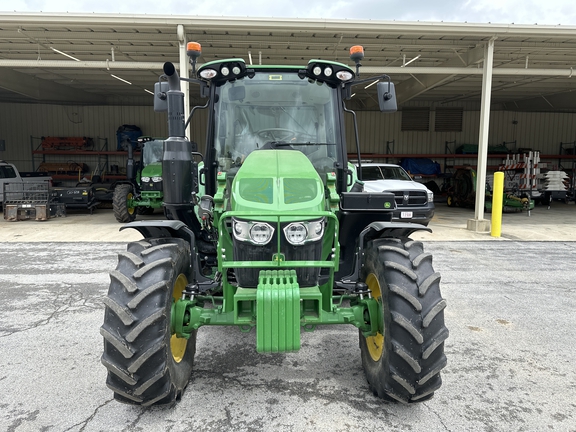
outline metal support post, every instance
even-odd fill
[[[478,232],[485,232],[489,231],[490,222],[484,219],[485,185],[486,181],[487,159],[490,108],[491,96],[493,64],[494,42],[497,37],[493,37],[487,43],[484,50],[483,78],[482,83],[481,113],[480,120],[479,143],[477,169],[477,176],[475,210],[475,219],[468,220],[467,229]]]

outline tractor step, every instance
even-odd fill
[[[300,291],[295,270],[262,270],[259,274],[259,281],[257,289],[257,316],[256,320],[257,336],[257,352],[262,353],[296,351],[300,349]]]

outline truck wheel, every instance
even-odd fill
[[[128,184],[119,184],[114,188],[113,199],[113,210],[116,220],[121,223],[132,222],[136,217],[136,208],[128,206],[128,201],[132,199],[134,195],[132,186]]]
[[[444,354],[444,342],[448,336],[448,331],[444,324],[444,309],[447,303],[441,297],[439,285],[440,274],[433,271],[431,254],[424,253],[422,243],[405,238],[399,239],[384,238],[371,241],[368,245],[366,253],[366,262],[362,272],[363,279],[370,290],[373,298],[378,299],[381,304],[383,319],[383,333],[367,338],[360,332],[360,345],[363,368],[371,391],[380,398],[408,403],[419,402],[429,399],[441,385],[440,371],[446,366],[446,358]]]
[[[101,360],[108,371],[106,384],[114,393],[115,399],[121,402],[145,406],[171,404],[181,397],[191,375],[196,345],[196,331],[189,339],[177,338],[171,331],[171,309],[174,299],[179,299],[188,282],[187,276],[190,265],[190,246],[182,239],[162,238],[129,243],[126,253],[120,253],[116,269],[110,273],[111,280],[108,295],[104,300],[105,308],[104,323],[99,331],[104,339],[104,350]]]

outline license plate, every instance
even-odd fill
[[[402,217],[400,218],[412,218],[413,216],[413,212],[407,212],[403,211],[400,216]]]

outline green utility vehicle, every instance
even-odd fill
[[[334,62],[313,59],[305,66],[252,66],[237,58],[204,63],[196,72],[196,58],[200,55],[199,44],[189,44],[193,82],[199,85],[201,95],[208,97],[209,120],[205,155],[200,155],[185,135],[184,104],[178,75],[172,63],[164,64],[164,78],[155,87],[155,110],[167,110],[169,135],[163,146],[164,207],[169,220],[132,222],[121,228],[137,229],[145,239],[128,244],[112,274],[101,333],[105,341],[102,362],[108,371],[107,384],[118,401],[140,405],[171,404],[181,396],[192,374],[197,332],[205,326],[237,326],[236,332],[255,330],[258,353],[297,351],[301,345],[301,330],[312,331],[319,325],[344,324],[358,327],[361,360],[371,392],[382,398],[407,403],[428,400],[441,385],[440,371],[445,367],[444,342],[449,335],[444,323],[445,302],[440,294],[440,274],[433,270],[431,254],[424,252],[422,243],[408,238],[412,232],[429,229],[417,224],[391,222],[395,202],[393,193],[365,193],[355,167],[348,163],[344,124],[345,113],[357,118],[345,105],[354,85],[379,80],[377,94],[380,111],[396,111],[395,89],[387,75],[360,81],[358,73],[363,51],[358,46],[351,50],[356,69]]]
[[[122,223],[134,221],[137,214],[152,214],[156,208],[161,208],[163,199],[162,162],[164,140],[147,137],[140,137],[138,141],[141,157],[139,163],[135,164],[133,154],[133,149],[131,145],[127,146],[128,151],[127,166],[127,180],[115,184],[113,195],[113,210],[116,220]]]

